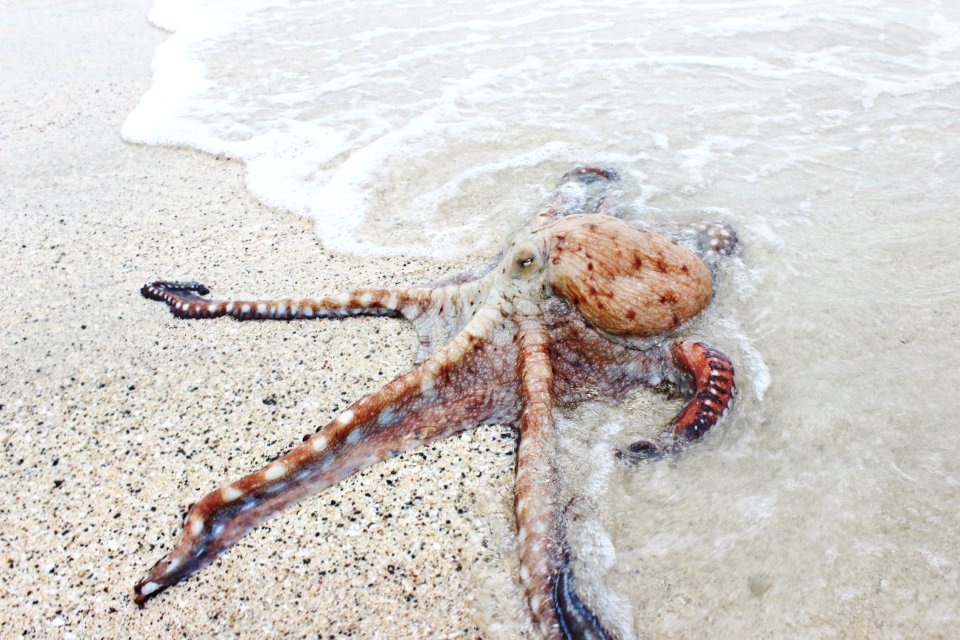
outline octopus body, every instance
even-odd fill
[[[639,441],[617,455],[630,462],[666,455],[705,434],[725,414],[735,395],[733,366],[725,355],[697,341],[672,341],[679,328],[710,304],[717,262],[736,248],[736,233],[724,223],[640,228],[610,214],[611,185],[618,177],[610,170],[581,166],[562,177],[553,200],[513,237],[501,256],[484,270],[462,274],[434,285],[416,288],[368,288],[316,299],[215,301],[206,297],[210,291],[199,283],[155,282],[142,287],[143,296],[166,303],[176,317],[296,320],[367,315],[401,316],[413,323],[421,342],[414,367],[375,392],[359,400],[301,444],[263,468],[207,494],[188,510],[179,542],[134,589],[138,605],[201,569],[252,529],[281,510],[381,460],[484,423],[514,424],[520,430],[516,462],[515,509],[520,552],[520,575],[532,616],[544,639],[613,638],[613,634],[578,595],[570,565],[553,451],[556,434],[555,411],[598,397],[618,400],[637,387],[668,385],[688,394],[690,399],[657,441]]]

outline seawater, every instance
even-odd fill
[[[312,217],[321,240],[333,250],[364,254],[487,259],[548,195],[557,176],[582,162],[616,167],[624,176],[620,210],[627,217],[651,221],[727,220],[739,230],[742,248],[719,276],[716,302],[687,332],[729,353],[738,365],[738,407],[718,431],[677,459],[624,469],[606,453],[669,420],[679,402],[639,393],[622,407],[588,406],[560,418],[565,491],[576,496],[570,534],[585,595],[622,634],[643,637],[954,638],[960,626],[960,430],[957,418],[960,300],[960,5],[952,2],[894,1],[489,2],[159,1],[148,17],[173,35],[156,50],[153,84],[121,132],[128,141],[193,147],[244,161],[251,193],[265,203]],[[476,619],[491,638],[525,634],[525,613],[508,590],[490,594],[479,575]]]

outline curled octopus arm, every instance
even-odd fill
[[[688,444],[700,439],[724,417],[732,405],[736,394],[733,363],[725,354],[701,342],[690,341],[674,342],[670,352],[672,366],[678,372],[693,380],[693,392],[680,412],[668,425],[657,444],[643,439],[633,443],[625,451],[617,452],[621,458],[635,463],[643,459],[660,457],[665,454],[678,451]]]

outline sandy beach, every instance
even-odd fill
[[[509,517],[514,443],[503,429],[486,428],[377,466],[294,508],[252,534],[213,566],[139,610],[132,602],[132,587],[175,540],[184,508],[203,494],[282,453],[349,403],[408,368],[416,345],[413,331],[393,319],[287,323],[182,322],[138,294],[143,283],[161,277],[198,279],[224,294],[309,295],[369,283],[432,280],[450,267],[398,259],[369,262],[328,253],[320,246],[307,220],[257,205],[243,186],[241,165],[192,151],[128,145],[119,138],[120,125],[149,84],[152,49],[167,36],[144,21],[150,2],[108,3],[94,11],[81,4],[48,2],[5,10],[0,35],[5,70],[0,103],[0,214],[3,273],[0,340],[0,418],[3,446],[0,548],[5,566],[0,604],[0,637],[381,637],[477,637],[467,606],[479,570],[491,570],[511,586],[512,542],[488,541],[480,506]]]

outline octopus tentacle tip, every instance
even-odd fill
[[[515,500],[522,578],[531,614],[546,639],[613,639],[606,626],[575,592],[564,533],[567,511],[577,498],[564,502],[558,488],[555,407],[572,407],[592,399],[619,400],[633,389],[669,387],[690,395],[683,409],[657,440],[636,442],[615,455],[630,463],[672,456],[715,426],[732,404],[735,394],[733,363],[725,355],[700,342],[668,340],[713,300],[713,277],[718,259],[736,247],[736,233],[727,224],[678,225],[656,231],[611,216],[619,173],[606,167],[580,166],[561,177],[555,197],[507,245],[498,263],[417,288],[365,288],[316,299],[210,300],[210,289],[199,282],[155,281],[140,289],[144,297],[164,303],[177,318],[204,319],[228,316],[238,320],[298,320],[366,315],[402,317],[413,323],[420,345],[413,368],[352,405],[292,450],[261,469],[211,492],[188,511],[180,541],[133,590],[138,606],[203,568],[248,532],[282,510],[379,461],[482,424],[518,426]]]
[[[576,592],[573,585],[573,573],[569,566],[569,561],[565,560],[563,567],[555,579],[552,591],[552,600],[557,613],[557,617],[563,640],[617,640],[615,636],[606,629],[597,616],[582,600]]]
[[[164,590],[167,585],[157,582],[146,580],[137,584],[134,588],[134,602],[139,606],[144,606],[147,601]]]
[[[669,449],[659,446],[647,440],[641,440],[630,444],[626,449],[617,450],[615,455],[620,460],[629,464],[638,464],[641,462],[649,460],[658,460],[664,458],[670,453]]]

